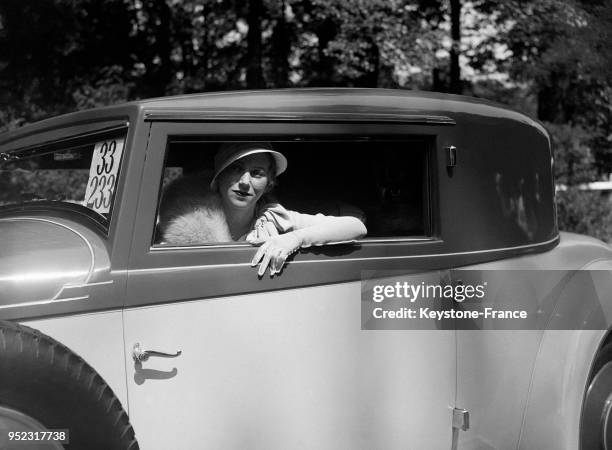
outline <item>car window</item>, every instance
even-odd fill
[[[84,211],[104,224],[109,224],[125,142],[126,131],[119,133],[98,135],[84,140],[59,142],[13,152],[0,154],[0,208],[8,208],[18,205],[63,205]]]
[[[277,177],[273,191],[265,195],[265,202],[278,202],[288,210],[310,215],[353,216],[363,221],[368,230],[366,239],[389,239],[423,237],[431,235],[428,210],[430,206],[428,184],[430,168],[428,162],[428,140],[423,138],[394,140],[371,137],[365,137],[358,140],[341,138],[320,140],[304,139],[283,140],[265,139],[266,143],[286,157],[288,164],[286,171]],[[182,220],[197,209],[199,213],[188,217],[214,214],[218,205],[212,204],[210,183],[214,175],[214,158],[219,149],[233,141],[206,141],[191,138],[187,139],[172,139],[168,143],[158,209],[156,229],[153,243],[158,246],[179,245],[169,238],[168,227],[179,219],[186,225],[185,232],[194,234],[188,245],[205,245],[233,242],[197,231],[203,228],[196,223]]]

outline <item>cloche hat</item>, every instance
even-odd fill
[[[214,175],[210,184],[211,188],[215,190],[216,184],[216,179],[221,172],[237,160],[249,155],[259,153],[268,153],[275,159],[276,175],[278,175],[285,171],[287,167],[287,160],[283,154],[274,150],[271,144],[267,142],[237,142],[231,143],[223,144],[214,156]]]

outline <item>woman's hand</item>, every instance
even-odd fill
[[[263,276],[269,264],[270,267],[270,275],[272,276],[280,272],[288,256],[293,253],[301,247],[301,242],[297,234],[293,232],[289,232],[281,235],[274,236],[265,240],[256,253],[251,263],[252,267],[256,266],[260,262],[258,272],[258,276]],[[255,244],[255,242],[249,241],[250,243]]]

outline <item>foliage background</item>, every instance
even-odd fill
[[[53,115],[146,97],[231,89],[316,86],[350,86],[429,90],[479,96],[509,105],[543,121],[553,135],[557,182],[566,189],[558,193],[559,228],[586,233],[612,242],[612,206],[609,194],[584,189],[584,183],[606,179],[612,171],[612,0],[39,0],[0,0],[0,132]]]

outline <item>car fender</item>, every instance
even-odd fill
[[[580,330],[562,329],[549,329],[544,332],[537,357],[532,378],[529,397],[524,417],[519,448],[529,449],[534,448],[569,449],[579,448],[581,411],[592,365],[612,326],[612,259],[601,258],[581,267],[582,280],[579,285],[585,287],[584,281],[589,279],[593,282],[589,287],[590,293],[578,298],[575,285],[569,282],[565,293],[570,295],[562,296],[556,308],[556,317],[567,316],[567,312],[573,309],[582,313],[577,316],[576,320],[583,320],[602,324],[601,329]],[[592,321],[594,314],[598,315],[599,322]],[[553,320],[549,328],[558,327]]]

